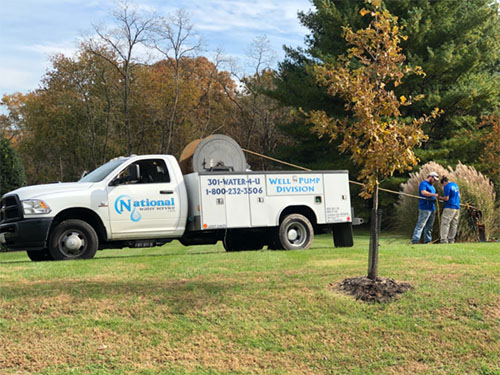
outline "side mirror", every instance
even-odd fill
[[[140,177],[140,168],[138,164],[132,164],[128,166],[128,173],[129,175],[127,179],[130,182],[135,182],[139,181]]]

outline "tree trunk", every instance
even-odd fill
[[[373,198],[373,206],[371,216],[371,227],[370,236],[369,255],[368,274],[368,278],[372,280],[376,279],[378,275],[378,261],[379,233],[380,221],[378,205],[378,184],[374,187]]]

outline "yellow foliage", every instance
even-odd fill
[[[411,169],[418,161],[412,149],[428,139],[422,131],[422,125],[440,114],[438,108],[430,114],[408,122],[401,119],[400,107],[410,105],[413,100],[401,95],[398,99],[391,87],[398,87],[407,74],[425,75],[421,67],[412,68],[405,64],[405,57],[399,45],[401,28],[397,23],[397,19],[387,11],[379,12],[380,1],[366,1],[373,6],[374,12],[364,8],[359,12],[363,16],[370,13],[373,19],[368,27],[355,32],[349,27],[344,28],[344,36],[349,46],[348,54],[340,56],[336,65],[318,65],[313,68],[317,84],[325,87],[328,94],[332,96],[339,96],[345,100],[345,109],[353,115],[350,121],[331,118],[323,111],[311,111],[308,120],[312,125],[312,130],[321,137],[326,135],[333,139],[343,135],[339,148],[343,152],[350,152],[352,161],[361,168],[358,178],[366,184],[361,194],[365,198],[369,198],[380,180],[392,175],[397,171],[403,172]],[[414,100],[422,99],[423,95],[417,95]],[[352,66],[362,65],[356,69]]]

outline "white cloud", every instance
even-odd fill
[[[297,11],[302,10],[307,11],[311,6],[310,2],[306,0],[287,1],[287,2],[272,0],[216,0],[201,2],[197,0],[185,0],[176,8],[170,5],[157,8],[159,12],[165,14],[172,13],[175,9],[180,8],[186,9],[192,13],[192,22],[198,30],[217,31],[222,32],[233,31],[236,29],[261,30],[261,34],[269,31],[280,32],[303,32],[302,28],[299,24],[297,17]]]
[[[12,68],[10,65],[6,66],[0,65],[0,96],[3,96],[5,94],[11,94],[18,91],[24,91],[23,88],[29,87],[33,89],[37,87],[40,77],[30,69],[25,69],[24,67],[16,68]]]
[[[43,55],[47,57],[53,56],[57,54],[63,54],[68,57],[72,56],[76,53],[77,49],[76,44],[72,42],[71,45],[65,42],[61,43],[51,42],[52,43],[18,46],[19,50],[38,53]]]
[[[251,30],[257,30],[263,33],[289,31],[289,32],[298,31],[300,27],[296,18],[297,9],[297,4],[284,7],[274,2],[257,0],[252,4],[242,1],[228,2],[218,1],[206,3],[193,12],[196,27],[201,30],[218,31],[226,31],[242,29]]]

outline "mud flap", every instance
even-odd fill
[[[353,247],[353,238],[352,223],[348,222],[348,223],[333,224],[332,227],[334,246],[337,247]]]

